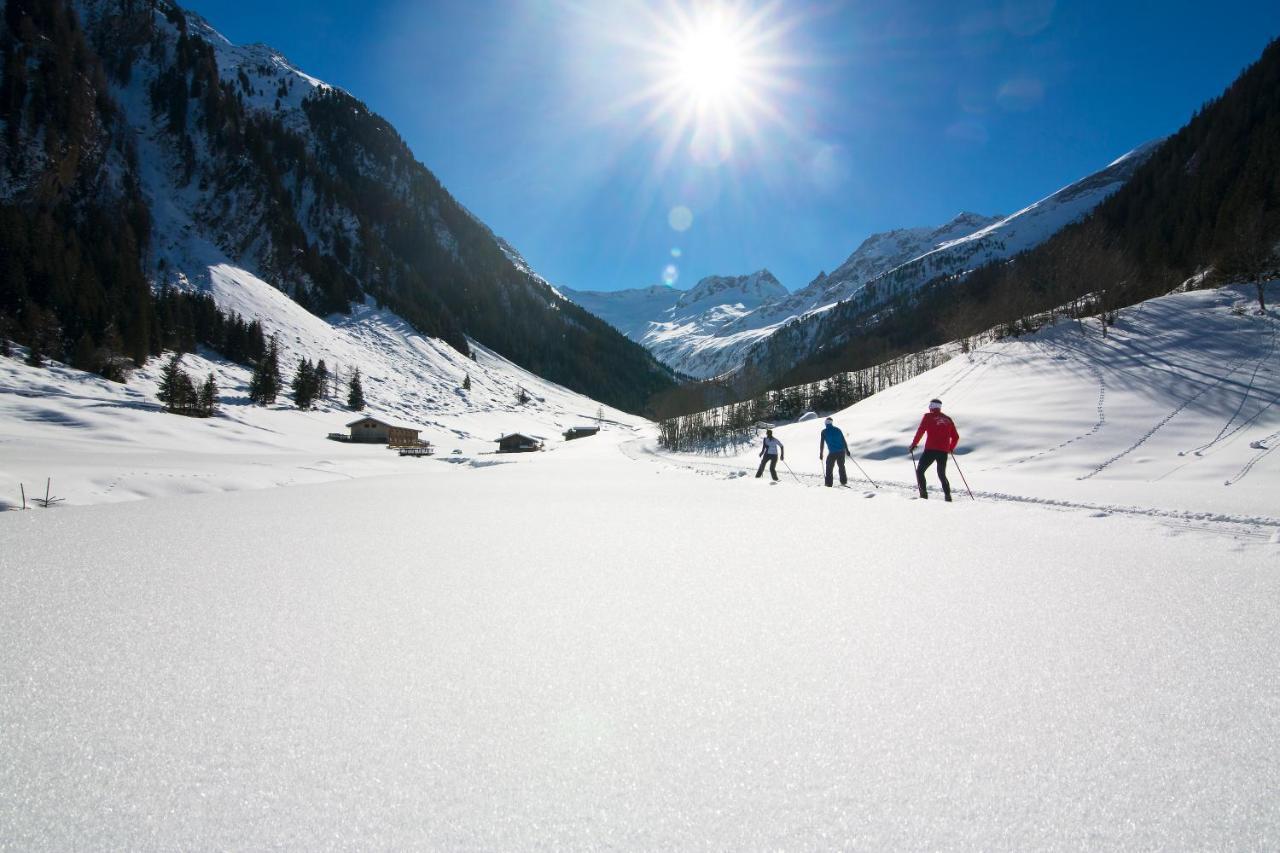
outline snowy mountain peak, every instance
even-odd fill
[[[731,304],[751,309],[785,298],[790,294],[783,285],[765,268],[752,274],[734,277],[724,276],[709,276],[701,280],[691,289],[683,294],[676,302],[675,313],[682,314],[714,305]]]

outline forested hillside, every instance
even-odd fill
[[[125,358],[135,363],[174,345],[175,333],[158,314],[155,293],[167,287],[198,288],[213,255],[252,270],[322,317],[368,298],[394,310],[422,331],[468,353],[468,338],[479,341],[541,376],[620,407],[639,412],[653,392],[672,386],[673,378],[648,353],[593,316],[559,296],[448,193],[388,124],[351,95],[303,75],[266,47],[232,47],[205,23],[164,0],[6,0],[0,38],[0,122],[4,126],[0,160],[0,319],[10,337],[88,369],[115,375]]]

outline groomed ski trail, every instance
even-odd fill
[[[1156,508],[1037,497],[1003,492],[974,489],[973,494],[976,500],[1029,505],[1055,510],[1084,513],[1092,517],[1116,515],[1149,520],[1180,531],[1201,533],[1237,540],[1268,542],[1280,534],[1280,517],[1234,515],[1223,513],[1170,510]],[[750,474],[738,463],[671,453],[661,450],[653,438],[637,438],[620,444],[620,450],[630,459],[727,479],[750,478]],[[916,497],[916,483],[891,480],[878,480],[881,490],[892,489],[909,499]],[[821,485],[824,478],[818,475],[795,472],[799,478]],[[850,476],[850,480],[867,484],[868,490],[872,485],[866,478]],[[1247,468],[1274,449],[1270,447],[1263,450]]]

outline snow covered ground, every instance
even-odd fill
[[[169,417],[52,370],[40,395],[13,388],[26,369],[2,359],[0,483],[35,455],[75,492],[75,468],[162,471],[161,455],[178,471],[291,485],[247,491],[162,486],[151,501],[95,495],[50,510],[0,513],[0,849],[689,849],[1276,849],[1280,835],[1280,543],[1277,318],[1251,315],[1243,290],[1176,295],[1127,312],[1107,340],[1070,325],[987,347],[836,415],[879,488],[815,488],[817,423],[778,429],[801,478],[772,486],[742,475],[755,453],[719,458],[662,455],[636,422],[489,466],[477,443],[513,412],[444,411],[471,466],[324,443],[329,415],[243,409],[217,423]],[[925,400],[938,393],[958,421],[976,501],[912,501],[902,456]],[[315,457],[356,478],[303,473],[297,462]],[[568,395],[546,422],[578,415]]]
[[[51,491],[70,505],[175,496],[196,492],[243,490],[399,472],[420,463],[377,446],[334,443],[325,437],[360,416],[345,409],[346,391],[304,413],[293,407],[287,389],[299,358],[324,359],[329,370],[345,375],[358,366],[368,406],[364,413],[421,430],[420,436],[456,463],[485,464],[503,433],[522,432],[558,445],[564,429],[603,418],[606,426],[631,434],[647,422],[539,378],[476,343],[473,361],[438,340],[420,336],[394,313],[358,305],[351,316],[316,317],[262,280],[241,269],[219,264],[209,270],[208,288],[222,308],[262,321],[267,334],[276,333],[281,344],[284,387],[275,407],[248,405],[249,370],[204,353],[184,355],[182,366],[200,384],[211,371],[222,393],[220,416],[205,421],[163,413],[155,392],[165,359],[154,359],[124,386],[58,366],[35,370],[17,358],[0,360],[0,510],[21,505],[20,483],[28,496],[44,495],[46,479],[52,479]],[[529,402],[518,403],[520,388]]]

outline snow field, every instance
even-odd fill
[[[1259,547],[1232,551],[1213,538],[1174,535],[1153,522],[996,503],[927,503],[855,491],[769,488],[625,459],[607,435],[475,472],[433,462],[411,474],[281,489],[1,515],[0,725],[9,743],[0,771],[0,834],[14,850],[92,847],[228,848],[892,848],[1271,847],[1279,837],[1280,679],[1280,573]]]

